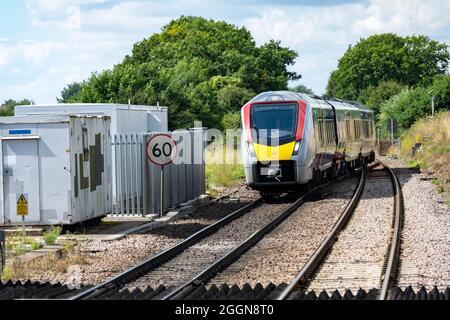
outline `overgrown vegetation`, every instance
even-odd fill
[[[403,130],[407,129],[416,121],[427,116],[431,115],[432,111],[431,105],[432,95],[435,95],[435,110],[437,111],[450,109],[450,75],[441,75],[435,77],[429,86],[418,86],[411,89],[406,89],[381,105],[381,112],[379,116],[379,124],[381,129],[385,131],[385,136],[387,133],[389,119],[394,119],[399,129]]]
[[[238,183],[244,176],[244,171],[241,159],[240,151],[232,147],[218,146],[210,145],[207,149],[205,154],[206,168],[206,174],[207,190],[210,195],[216,195],[225,189]],[[226,158],[234,159],[232,164],[224,164]]]
[[[60,226],[54,226],[49,230],[44,232],[43,235],[44,240],[47,245],[52,245],[56,243],[57,238],[61,235],[62,229]]]
[[[93,73],[91,77],[80,84],[75,83],[68,86],[62,91],[61,101],[70,102],[104,102],[127,103],[129,98],[135,104],[146,104],[154,105],[158,102],[169,107],[169,122],[171,129],[190,127],[196,119],[202,121],[204,126],[212,128],[222,128],[224,114],[238,112],[243,104],[256,94],[263,91],[287,89],[288,80],[296,80],[301,77],[294,72],[287,71],[287,67],[293,64],[298,54],[294,51],[280,45],[280,42],[272,41],[258,47],[249,31],[224,22],[209,20],[199,17],[190,17],[182,16],[163,27],[161,33],[156,33],[134,45],[131,55],[127,55],[123,61],[111,70]]]
[[[402,143],[401,154],[404,158],[409,160],[410,165],[417,168],[419,167],[433,173],[437,178],[434,183],[437,187],[437,191],[446,194],[447,199],[450,199],[450,112],[442,112],[433,117],[429,117],[418,121],[408,130],[402,135]],[[411,154],[411,149],[417,143],[423,144],[413,157]]]
[[[46,256],[24,262],[18,259],[13,259],[11,264],[6,267],[2,276],[3,281],[22,279],[32,279],[39,276],[40,274],[45,273],[50,277],[63,273],[67,273],[71,267],[86,265],[88,262],[88,255],[78,251],[74,242],[68,242],[64,244],[62,249],[55,253],[44,255]]]

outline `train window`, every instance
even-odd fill
[[[251,114],[252,127],[256,134],[255,140],[258,141],[261,136],[262,139],[267,138],[269,142],[277,142],[271,139],[278,140],[279,145],[285,143],[294,139],[296,134],[298,117],[297,114],[297,104],[271,104],[269,105],[252,105]]]
[[[345,119],[345,123],[346,135],[348,140],[352,140],[351,133],[350,122],[351,121],[347,119],[346,121]]]
[[[321,119],[319,119],[318,124],[319,136],[319,140],[322,145],[324,141],[324,137],[323,120]]]

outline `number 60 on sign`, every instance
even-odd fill
[[[172,163],[175,158],[177,153],[177,149],[176,142],[169,135],[163,134],[159,134],[154,136],[148,141],[146,151],[148,159],[157,165],[164,166]]]

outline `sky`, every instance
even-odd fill
[[[402,35],[424,34],[450,45],[450,0],[367,0],[363,1],[341,0],[280,0],[217,0],[213,1],[197,0],[0,0],[0,103],[7,99],[31,98],[37,103],[54,103],[63,87],[69,83],[86,79],[92,72],[111,68],[122,61],[123,57],[130,52],[134,43],[160,31],[162,26],[182,15],[194,15],[228,22],[240,27],[245,26],[253,35],[257,44],[261,45],[271,39],[280,40],[283,45],[299,52],[299,57],[290,69],[303,75],[299,82],[311,88],[318,94],[324,93],[330,73],[336,68],[340,57],[344,54],[349,45],[354,44],[360,39],[377,33],[392,32]]]

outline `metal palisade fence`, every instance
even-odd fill
[[[121,134],[112,136],[113,172],[113,207],[112,216],[139,216],[158,213],[160,209],[160,167],[147,159],[146,147],[149,140],[161,132],[151,132],[153,133]],[[205,148],[204,133],[204,128],[195,128],[163,133],[170,135],[177,144],[177,155],[174,162],[164,167],[165,208],[174,208],[199,197],[205,193],[205,171],[204,152]]]

